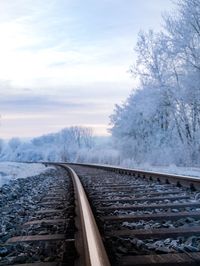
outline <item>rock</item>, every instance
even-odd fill
[[[176,213],[180,211],[177,209],[171,209],[171,211]]]
[[[148,224],[144,226],[145,231],[146,230],[151,229],[151,226]]]
[[[190,252],[197,252],[200,250],[197,248],[189,245],[185,245],[184,248],[185,251]]]
[[[192,223],[196,220],[194,218],[188,217],[187,217],[185,221],[186,222]]]
[[[193,245],[196,239],[196,237],[192,236],[193,237],[189,237],[186,241],[185,243],[188,247],[188,245],[191,246]]]
[[[161,252],[162,253],[170,253],[171,251],[168,247],[162,246],[158,247],[154,250]]]
[[[144,242],[141,240],[137,240],[136,246],[138,247],[136,248],[140,248],[143,244],[144,246]]]
[[[155,228],[160,228],[161,226],[161,224],[159,223],[154,223],[153,226]]]
[[[150,243],[147,243],[145,246],[150,250],[154,250],[156,248],[154,244]]]
[[[116,249],[121,253],[126,254],[127,253],[127,249],[121,246],[120,246]]]
[[[8,249],[5,247],[0,247],[0,256],[4,256],[8,254]]]
[[[44,259],[44,262],[51,262],[55,260],[54,257],[48,257]]]
[[[28,256],[23,253],[19,254],[16,258],[15,256],[14,263],[19,263],[20,264],[25,263],[29,260],[29,256]]]
[[[200,193],[197,193],[195,196],[195,200],[199,200],[200,198]]]
[[[159,241],[161,240],[157,241],[153,244],[157,247],[160,247],[164,245],[163,242],[164,241]]]
[[[172,239],[168,238],[164,240],[164,244],[170,244],[171,240]]]

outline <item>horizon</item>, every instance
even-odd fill
[[[13,139],[18,139],[22,142],[28,142],[34,140],[32,139],[38,138],[45,137],[49,135],[54,135],[58,134],[63,130],[71,128],[71,126],[62,128],[59,130],[52,132],[47,133],[45,134],[37,135],[33,137],[14,137],[16,136],[9,138],[1,138],[0,140],[4,141],[6,143]],[[97,139],[109,139],[111,138],[111,134],[105,135],[99,135],[94,133],[96,132],[92,131],[92,138]],[[93,130],[92,127],[91,129]],[[80,127],[82,127],[81,125]]]

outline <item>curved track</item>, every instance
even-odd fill
[[[94,165],[72,165],[71,166],[77,172],[86,191],[102,235],[112,265],[200,265],[200,193],[199,195],[200,180],[196,178],[163,174],[113,167]]]
[[[137,265],[200,265],[200,180],[195,178],[142,171],[102,165],[65,164],[54,163],[57,170],[55,176],[35,181],[34,189],[30,194],[33,200],[33,206],[24,212],[19,212],[18,222],[15,226],[16,230],[11,232],[12,236],[0,242],[0,251],[5,250],[9,251],[0,258],[0,265],[49,266],[63,266],[78,265],[82,266]],[[38,188],[37,197],[34,197],[34,193]],[[7,206],[2,206],[2,214]],[[45,181],[46,187],[41,187]]]

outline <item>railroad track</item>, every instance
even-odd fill
[[[0,266],[8,265],[23,266],[70,266],[74,265],[81,266],[98,266],[102,265],[109,266],[110,264],[104,246],[83,188],[76,173],[70,167],[54,164],[57,169],[52,177],[38,178],[25,181],[24,188],[30,186],[33,191],[33,195],[25,195],[33,204],[31,211],[27,211],[27,205],[22,211],[18,212],[19,216],[15,225],[11,226],[12,216],[10,212],[6,213],[8,208],[11,210],[15,209],[16,203],[20,205],[19,203],[24,196],[14,198],[14,200],[9,201],[9,206],[0,193],[0,203],[5,203],[0,205],[2,214],[6,214],[1,221],[0,250]],[[7,238],[8,231],[13,236]],[[21,190],[21,188],[17,182],[17,189]],[[37,191],[37,197],[34,197],[34,191]]]
[[[26,222],[18,226],[17,235],[6,240],[5,247],[9,246],[11,252],[0,261],[0,265],[9,265],[9,260],[4,259],[14,256],[21,257],[23,253],[35,257],[35,261],[12,262],[12,265],[23,265],[27,266],[88,265],[98,266],[115,265],[200,265],[200,181],[196,178],[171,175],[97,165],[65,164],[53,164],[60,170],[60,177],[51,180],[46,195],[37,200],[34,215],[27,215]],[[38,246],[41,251],[43,257],[38,258]],[[33,250],[37,251],[35,256]]]
[[[113,167],[85,165],[71,165],[80,178],[88,197],[96,218],[112,266],[114,265],[200,265],[200,196],[199,192],[200,180],[195,178],[167,175]]]

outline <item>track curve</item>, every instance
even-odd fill
[[[16,191],[14,199],[6,202],[4,194],[0,194],[1,212],[7,223],[3,223],[2,232],[0,236],[0,265],[31,266],[103,266],[158,265],[162,266],[177,265],[200,265],[200,180],[197,178],[142,171],[140,170],[101,165],[85,164],[47,163],[55,166],[56,170],[48,176],[43,176],[22,181],[16,181]],[[14,227],[10,229],[13,217],[12,213],[7,212],[8,204],[11,209],[21,206]],[[30,193],[26,195],[31,204],[25,204],[23,192],[24,186]],[[24,206],[20,205],[23,200]]]
[[[200,265],[200,204],[199,195],[200,179],[182,176],[155,173],[102,165],[95,165],[71,164],[71,167],[76,171],[82,182],[95,214],[96,219],[106,246],[112,266],[113,265],[196,265]]]

